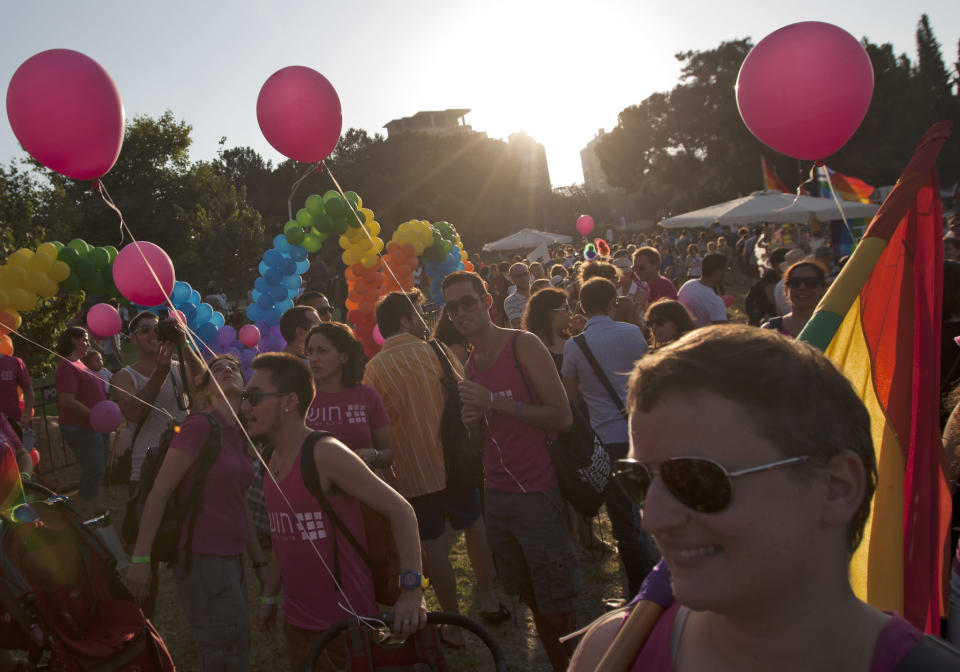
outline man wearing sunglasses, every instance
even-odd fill
[[[471,440],[482,446],[487,533],[505,591],[519,595],[532,611],[537,632],[555,671],[566,670],[568,652],[558,637],[575,630],[579,572],[568,526],[566,501],[562,499],[547,444],[549,432],[567,430],[573,423],[569,403],[550,353],[539,338],[528,332],[497,327],[492,323],[488,310],[492,301],[479,276],[473,272],[459,271],[446,276],[441,285],[446,311],[457,330],[474,346],[467,364],[467,378],[459,383],[463,419],[471,434]]]
[[[321,319],[318,313],[313,307],[304,305],[296,305],[284,312],[280,321],[281,334],[286,342],[284,352],[300,358],[306,362],[305,350],[304,350],[306,339],[311,329],[321,323]]]
[[[648,304],[652,304],[661,298],[677,300],[677,291],[671,280],[660,274],[661,262],[661,256],[657,248],[647,246],[637,249],[632,255],[632,268],[634,284],[631,290],[631,295],[645,284],[648,292]]]
[[[314,308],[317,312],[320,318],[321,322],[328,322],[332,321],[333,313],[333,309],[328,298],[322,292],[314,290],[307,290],[295,300],[295,306],[309,306]]]

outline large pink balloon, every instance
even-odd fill
[[[594,228],[594,219],[589,215],[582,215],[577,219],[576,226],[577,230],[581,235],[586,236],[592,232]]]
[[[342,115],[339,97],[331,83],[321,74],[310,68],[302,66],[289,66],[274,73],[262,86],[257,101],[257,117],[262,133],[271,145],[281,153],[294,160],[311,163],[321,161],[333,151],[339,139],[342,126]]]
[[[833,24],[812,21],[792,24],[773,32],[758,43],[746,57],[738,75],[736,94],[740,113],[749,130],[762,142],[780,153],[803,160],[823,159],[837,151],[850,139],[866,115],[872,97],[874,76],[869,56],[856,38]]]
[[[259,330],[255,325],[247,324],[242,327],[239,331],[239,340],[244,345],[251,348],[256,346],[260,341],[261,335]]]
[[[113,263],[112,272],[115,284],[122,295],[132,302],[144,306],[154,306],[164,304],[172,291],[175,280],[174,268],[172,262],[163,249],[151,242],[140,241],[135,243],[130,243],[121,250]]]
[[[90,411],[90,424],[93,429],[100,433],[111,433],[119,427],[122,419],[122,414],[118,405],[114,402],[110,400],[103,400],[94,405]]]
[[[91,180],[101,177],[112,168],[120,152],[124,135],[124,108],[119,92],[110,75],[95,61],[81,53],[67,49],[53,49],[36,54],[23,63],[14,74],[8,87],[6,100],[7,114],[13,131],[23,148],[42,164],[68,177],[83,180]]]
[[[87,314],[87,325],[92,333],[101,338],[108,338],[120,332],[122,328],[122,320],[117,310],[109,304],[105,303],[99,303],[91,307]]]

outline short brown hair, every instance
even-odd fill
[[[851,450],[859,457],[865,468],[867,485],[862,501],[847,528],[848,551],[851,555],[861,542],[877,481],[877,467],[867,410],[849,382],[820,351],[805,343],[784,337],[775,331],[740,325],[720,325],[694,331],[638,361],[629,381],[627,408],[632,412],[647,412],[670,395],[706,392],[721,396],[747,408],[746,414],[759,434],[778,446],[786,457],[810,455],[814,465],[823,464],[842,451]],[[796,404],[798,397],[815,403]]]
[[[651,265],[655,265],[659,272],[662,260],[659,251],[655,248],[651,246],[645,246],[638,249],[633,253],[632,260],[635,266],[639,257],[644,257],[650,260]]]
[[[620,272],[618,268],[611,263],[605,261],[596,260],[585,263],[580,267],[579,276],[579,282],[582,284],[593,278],[600,277],[605,278],[616,284],[620,282]]]
[[[382,297],[376,303],[375,313],[378,327],[383,338],[388,338],[400,332],[402,327],[401,322],[402,318],[415,319],[415,306],[421,304],[423,300],[423,294],[415,288],[408,292],[393,291]]]
[[[483,280],[476,272],[461,270],[448,274],[443,280],[441,284],[441,292],[451,285],[460,282],[470,282],[479,297],[483,297],[487,292]]]
[[[617,296],[617,288],[610,280],[600,277],[596,277],[587,281],[580,289],[579,298],[582,310],[586,314],[605,312]]]
[[[312,373],[307,364],[300,358],[288,353],[274,352],[259,354],[253,359],[252,366],[253,370],[265,370],[270,373],[271,381],[279,392],[286,394],[291,393],[296,394],[298,401],[297,406],[301,419],[305,417],[315,395],[315,385]]]

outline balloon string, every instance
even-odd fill
[[[120,221],[120,241],[118,245],[118,249],[123,244],[125,223],[122,212],[120,210],[114,203],[101,179],[94,180],[93,188],[101,195],[102,200],[113,210],[118,214]]]
[[[387,269],[397,286],[403,287],[398,278],[393,271],[389,264],[385,262],[382,252],[377,249],[373,237],[359,217],[359,215],[353,207],[348,207],[359,227],[366,235],[381,262],[381,267]],[[430,329],[421,311],[417,309],[417,306],[410,297],[407,291],[402,293],[411,305],[413,312],[422,323],[425,329]],[[344,191],[332,172],[324,161],[320,161],[331,179],[338,193],[346,200]]]
[[[237,412],[230,403],[225,393],[203,357],[198,357],[203,370],[210,374],[209,378],[215,387],[241,432],[261,464],[265,475],[269,477],[276,487],[290,512],[296,521],[296,510],[269,468],[240,419]],[[356,615],[356,611],[336,577],[327,564],[319,549],[298,520],[297,523],[299,530],[308,541],[346,603],[351,609],[350,613]],[[138,244],[136,248],[163,295],[166,303],[173,311],[177,310],[165,289],[150,261],[145,255]],[[98,180],[101,194],[108,206],[117,212],[120,218],[121,234],[125,231],[134,243],[138,242],[124,220],[121,211],[109,200],[109,195],[103,182]],[[178,320],[184,329],[186,337],[197,353],[201,353],[204,346],[211,355],[216,355],[188,325]],[[299,179],[294,188],[308,175],[308,173]]]
[[[311,167],[293,183],[288,200],[288,219],[293,221],[292,203],[294,196],[300,185],[307,177],[317,170],[317,168],[323,163],[322,161],[311,164]]]
[[[839,210],[844,225],[851,238],[851,244],[854,244],[855,240],[854,235],[844,212],[843,208],[832,183],[829,171],[825,165],[818,161],[814,169],[818,168],[822,169],[828,184],[834,201]]]

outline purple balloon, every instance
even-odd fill
[[[218,344],[224,347],[228,347],[237,337],[237,331],[230,325],[223,325],[219,330],[216,341]]]
[[[123,417],[119,406],[114,402],[110,400],[103,400],[94,405],[90,411],[90,424],[93,429],[100,433],[110,433],[116,430],[119,426]]]

